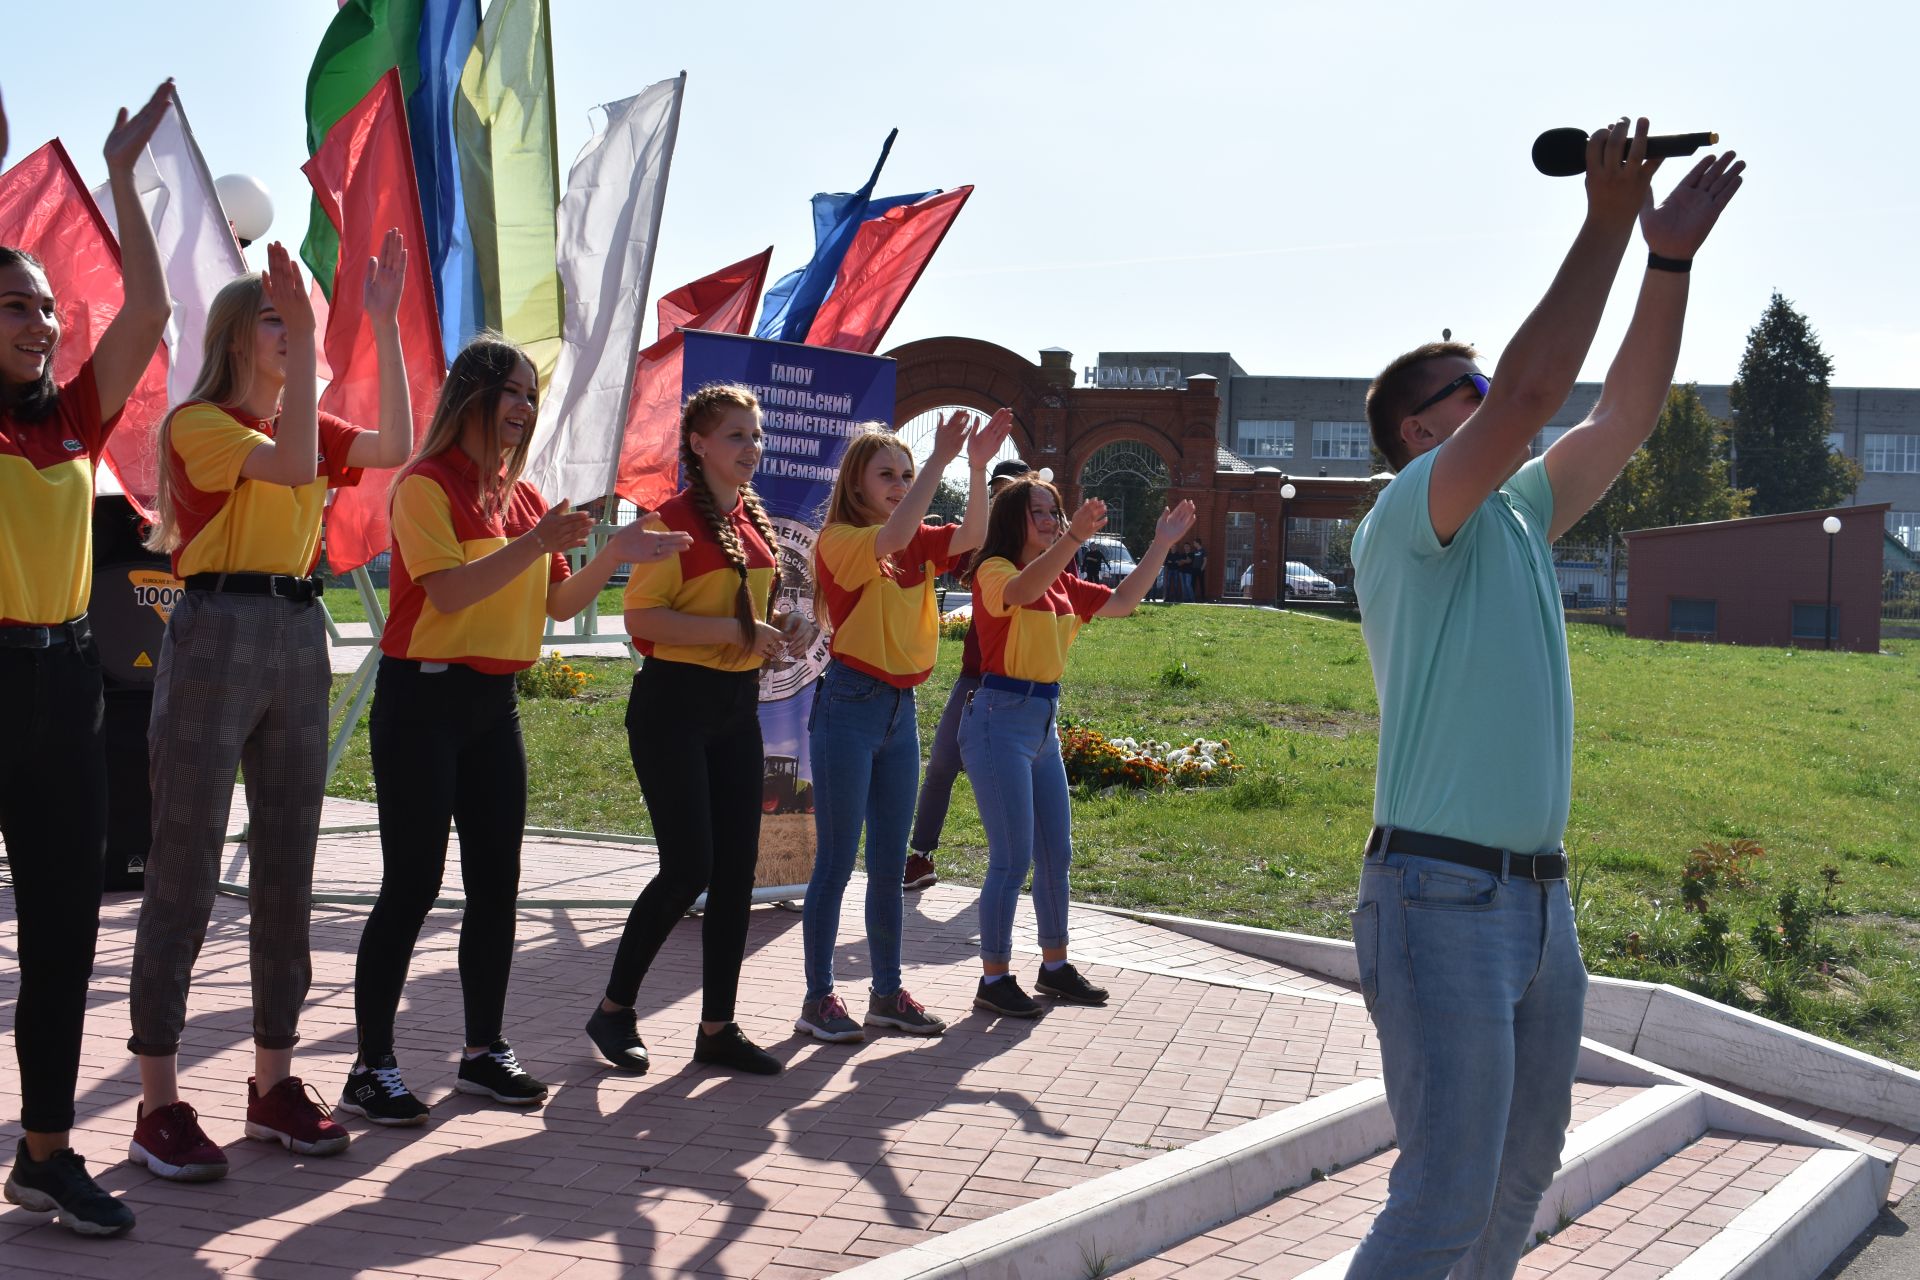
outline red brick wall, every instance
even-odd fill
[[[1717,642],[1781,646],[1792,644],[1792,604],[1822,606],[1826,601],[1829,540],[1833,542],[1832,599],[1838,616],[1834,647],[1870,653],[1879,649],[1885,503],[1866,506],[1733,521],[1627,535],[1630,550],[1627,625],[1630,636],[1669,639],[1669,605],[1675,598],[1713,600],[1717,602]],[[1821,521],[1831,513],[1843,521],[1839,534],[1826,535]],[[1798,641],[1817,648],[1821,640]]]

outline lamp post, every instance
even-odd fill
[[[1277,597],[1282,606],[1286,603],[1289,580],[1288,569],[1288,537],[1287,524],[1288,518],[1286,506],[1297,494],[1297,488],[1291,483],[1283,483],[1280,490],[1282,500],[1279,547],[1280,551],[1279,578]]]
[[[1827,650],[1831,650],[1834,642],[1833,607],[1833,573],[1835,537],[1841,528],[1841,521],[1836,517],[1830,515],[1823,520],[1822,528],[1828,537],[1828,556],[1826,602],[1823,624]]]
[[[265,186],[258,179],[242,174],[226,174],[215,180],[214,185],[224,211],[229,219],[236,240],[242,249],[265,236],[272,223],[274,211],[271,198]]]

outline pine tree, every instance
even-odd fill
[[[1747,514],[1750,492],[1730,488],[1726,427],[1707,413],[1694,384],[1672,387],[1657,424],[1644,445],[1637,450],[1609,491],[1564,537],[1570,543],[1602,543],[1623,531],[1735,518]]]
[[[1830,450],[1827,443],[1832,417],[1830,387],[1833,365],[1808,321],[1776,290],[1758,324],[1752,329],[1730,397],[1734,415],[1734,462],[1736,482],[1752,490],[1754,515],[1822,508],[1842,504],[1859,485],[1859,467],[1849,459]]]

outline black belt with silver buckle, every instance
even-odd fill
[[[185,590],[237,594],[274,596],[297,602],[309,602],[323,595],[324,584],[319,578],[251,572],[205,573],[189,575],[184,581]]]
[[[1391,827],[1376,826],[1367,843],[1367,855],[1397,853],[1440,860],[1471,867],[1496,875],[1504,874],[1535,881],[1565,880],[1568,873],[1568,858],[1563,850],[1530,854],[1516,853],[1451,838]]]
[[[43,650],[71,644],[78,651],[91,640],[91,628],[88,615],[83,614],[67,622],[47,625],[17,624],[0,625],[0,648],[35,650]]]

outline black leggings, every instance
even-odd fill
[[[764,764],[758,709],[758,672],[720,672],[709,667],[648,659],[634,678],[626,720],[633,763],[659,846],[660,870],[635,901],[620,942],[605,997],[617,1005],[634,1005],[642,979],[670,932],[703,890],[707,893],[703,930],[703,1021],[726,1022],[733,1018],[757,862]]]
[[[107,795],[103,726],[104,703],[99,659],[89,640],[82,651],[69,644],[38,650],[0,648],[0,706],[6,709],[0,735],[0,831],[11,872],[20,976],[13,1020],[21,1082],[23,1128],[43,1134],[71,1130],[89,981],[93,969],[103,878]]]
[[[465,1009],[466,1044],[484,1047],[500,1038],[516,928],[516,902],[526,807],[527,768],[512,674],[484,674],[460,663],[430,674],[418,662],[382,657],[370,720],[371,757],[377,791],[383,864],[383,882],[359,944],[355,977],[355,1009],[362,1060],[392,1053],[395,1017],[414,946],[444,877],[450,820],[458,826],[466,906],[461,920],[458,963]]]

